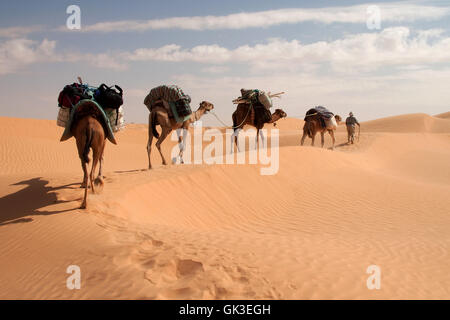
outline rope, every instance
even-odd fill
[[[226,127],[230,127],[231,129],[235,129],[240,127],[243,123],[244,124],[250,112],[251,108],[251,104],[250,103],[248,108],[247,113],[243,121],[237,126],[229,126],[222,121],[213,111],[210,111],[211,114],[214,115],[219,122]]]

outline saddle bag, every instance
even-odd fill
[[[268,94],[263,91],[260,91],[258,95],[258,100],[268,111],[273,105],[272,100]]]
[[[115,125],[119,124],[118,123],[119,117],[119,109],[123,103],[123,91],[117,84],[113,87],[108,87],[103,82],[99,87],[94,93],[94,98],[100,105],[104,109],[112,109],[116,110],[116,116]]]
[[[190,99],[180,99],[175,102],[175,106],[176,112],[179,117],[185,117],[191,114],[192,112],[191,108],[190,107]]]
[[[81,100],[85,99],[89,99],[90,97],[86,92],[86,88],[83,84],[74,83],[70,85],[66,85],[63,89],[59,94],[58,99],[58,106],[60,107],[71,108],[75,105]]]

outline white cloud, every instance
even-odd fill
[[[122,53],[121,58],[130,61],[157,61],[180,62],[184,61],[211,64],[240,63],[249,64],[255,70],[273,70],[302,68],[304,70],[312,70],[320,66],[330,66],[336,71],[349,71],[349,69],[368,71],[374,70],[382,66],[421,64],[432,64],[450,61],[450,38],[442,37],[441,30],[425,30],[414,34],[406,27],[385,28],[380,33],[368,33],[349,35],[341,39],[329,42],[322,41],[304,45],[298,40],[287,41],[280,39],[270,39],[268,42],[252,46],[246,45],[233,49],[229,49],[216,45],[203,45],[194,47],[190,49],[184,49],[177,45],[173,44],[157,48],[142,48],[129,53]]]
[[[213,65],[213,66],[202,68],[201,71],[205,73],[218,74],[224,73],[230,70],[228,67],[224,66],[217,65]]]
[[[39,42],[27,39],[11,39],[13,40],[8,40],[0,44],[0,74],[4,74],[11,73],[24,66],[33,63],[51,60],[54,55],[54,51],[56,43],[55,41],[50,41],[46,39],[39,43]]]
[[[126,70],[128,68],[127,64],[121,61],[117,56],[117,54],[111,53],[101,53],[97,54],[74,52],[76,53],[69,53],[65,52],[67,53],[62,53],[55,56],[55,60],[61,62],[81,62],[86,63],[96,68],[109,69],[120,71]]]
[[[59,53],[55,51],[56,41],[52,41],[47,39],[42,40],[41,42],[23,38],[17,38],[0,42],[0,75],[14,73],[28,65],[35,63],[54,62],[85,62],[97,68],[102,68],[118,70],[125,70],[128,66],[119,60],[114,54],[105,53],[95,54],[75,52],[67,52]]]
[[[12,27],[0,28],[0,38],[18,38],[23,37],[29,34],[34,32],[38,32],[44,30],[43,26],[36,25],[34,26],[22,26]]]
[[[84,32],[115,32],[140,31],[166,29],[203,30],[261,28],[284,24],[293,24],[310,21],[322,23],[366,23],[367,17],[366,9],[370,4],[362,4],[353,6],[341,7],[309,8],[296,8],[272,10],[255,12],[244,12],[221,16],[174,17],[162,19],[142,20],[130,20],[103,22],[85,26],[80,30]],[[411,2],[399,2],[395,3],[380,3],[382,22],[409,22],[421,20],[438,20],[450,14],[450,6],[442,7],[418,4]]]
[[[55,41],[44,40],[40,43],[26,39],[13,39],[0,43],[0,74],[9,73],[24,65],[36,62],[52,61],[59,62],[86,62],[94,67],[125,71],[130,63],[138,61],[193,62],[212,65],[199,70],[206,73],[223,73],[229,68],[228,64],[240,64],[250,67],[250,71],[261,74],[276,71],[307,72],[311,73],[319,69],[347,74],[358,72],[367,72],[388,67],[399,67],[411,65],[430,65],[450,61],[450,38],[444,36],[442,30],[435,29],[412,32],[407,27],[393,27],[376,32],[348,35],[343,38],[328,42],[322,41],[308,44],[304,44],[297,40],[270,39],[263,43],[252,45],[245,45],[232,49],[226,48],[216,44],[196,46],[192,48],[183,48],[175,43],[156,48],[140,48],[130,52],[107,52],[96,54],[76,52],[55,52]]]

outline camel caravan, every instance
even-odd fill
[[[87,197],[89,187],[93,193],[101,191],[104,183],[102,174],[103,156],[107,138],[112,144],[117,144],[114,134],[124,128],[123,91],[118,85],[110,86],[102,84],[98,87],[93,87],[86,84],[78,76],[78,82],[64,86],[58,97],[59,110],[57,120],[57,125],[65,128],[60,141],[65,141],[74,136],[84,176],[81,186],[84,192],[81,208],[87,208]],[[180,163],[184,163],[183,159],[184,143],[189,127],[203,116],[214,109],[214,105],[208,101],[202,101],[194,112],[190,107],[191,99],[181,88],[175,85],[160,85],[150,90],[144,100],[144,104],[149,111],[148,124],[148,139],[147,143],[148,169],[152,169],[151,158],[152,143],[154,136],[157,140],[156,145],[164,165],[168,164],[161,149],[161,144],[174,129],[177,133],[180,150],[178,155]],[[235,143],[238,151],[240,151],[238,137],[241,130],[247,125],[256,128],[256,148],[259,143],[259,137],[264,144],[264,137],[262,129],[266,123],[276,125],[277,121],[288,116],[280,107],[272,113],[273,103],[272,98],[281,98],[284,92],[274,94],[257,89],[241,89],[241,95],[231,102],[237,106],[232,115],[232,125],[231,146]],[[334,133],[342,119],[322,106],[318,106],[307,111],[304,120],[303,133],[300,144],[303,145],[306,137],[311,138],[313,146],[317,132],[321,134],[321,146],[324,147],[324,133],[329,132],[335,147],[335,138]],[[348,143],[354,143],[355,137],[355,126],[359,124],[351,112],[346,121],[348,136]],[[88,173],[89,154],[91,149],[93,159],[90,173]],[[97,176],[95,176],[97,165],[99,168]],[[160,133],[156,130],[159,125]]]

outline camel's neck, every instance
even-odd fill
[[[192,114],[191,121],[194,122],[198,120],[203,116],[206,111],[206,109],[204,108],[200,108],[198,109]]]

